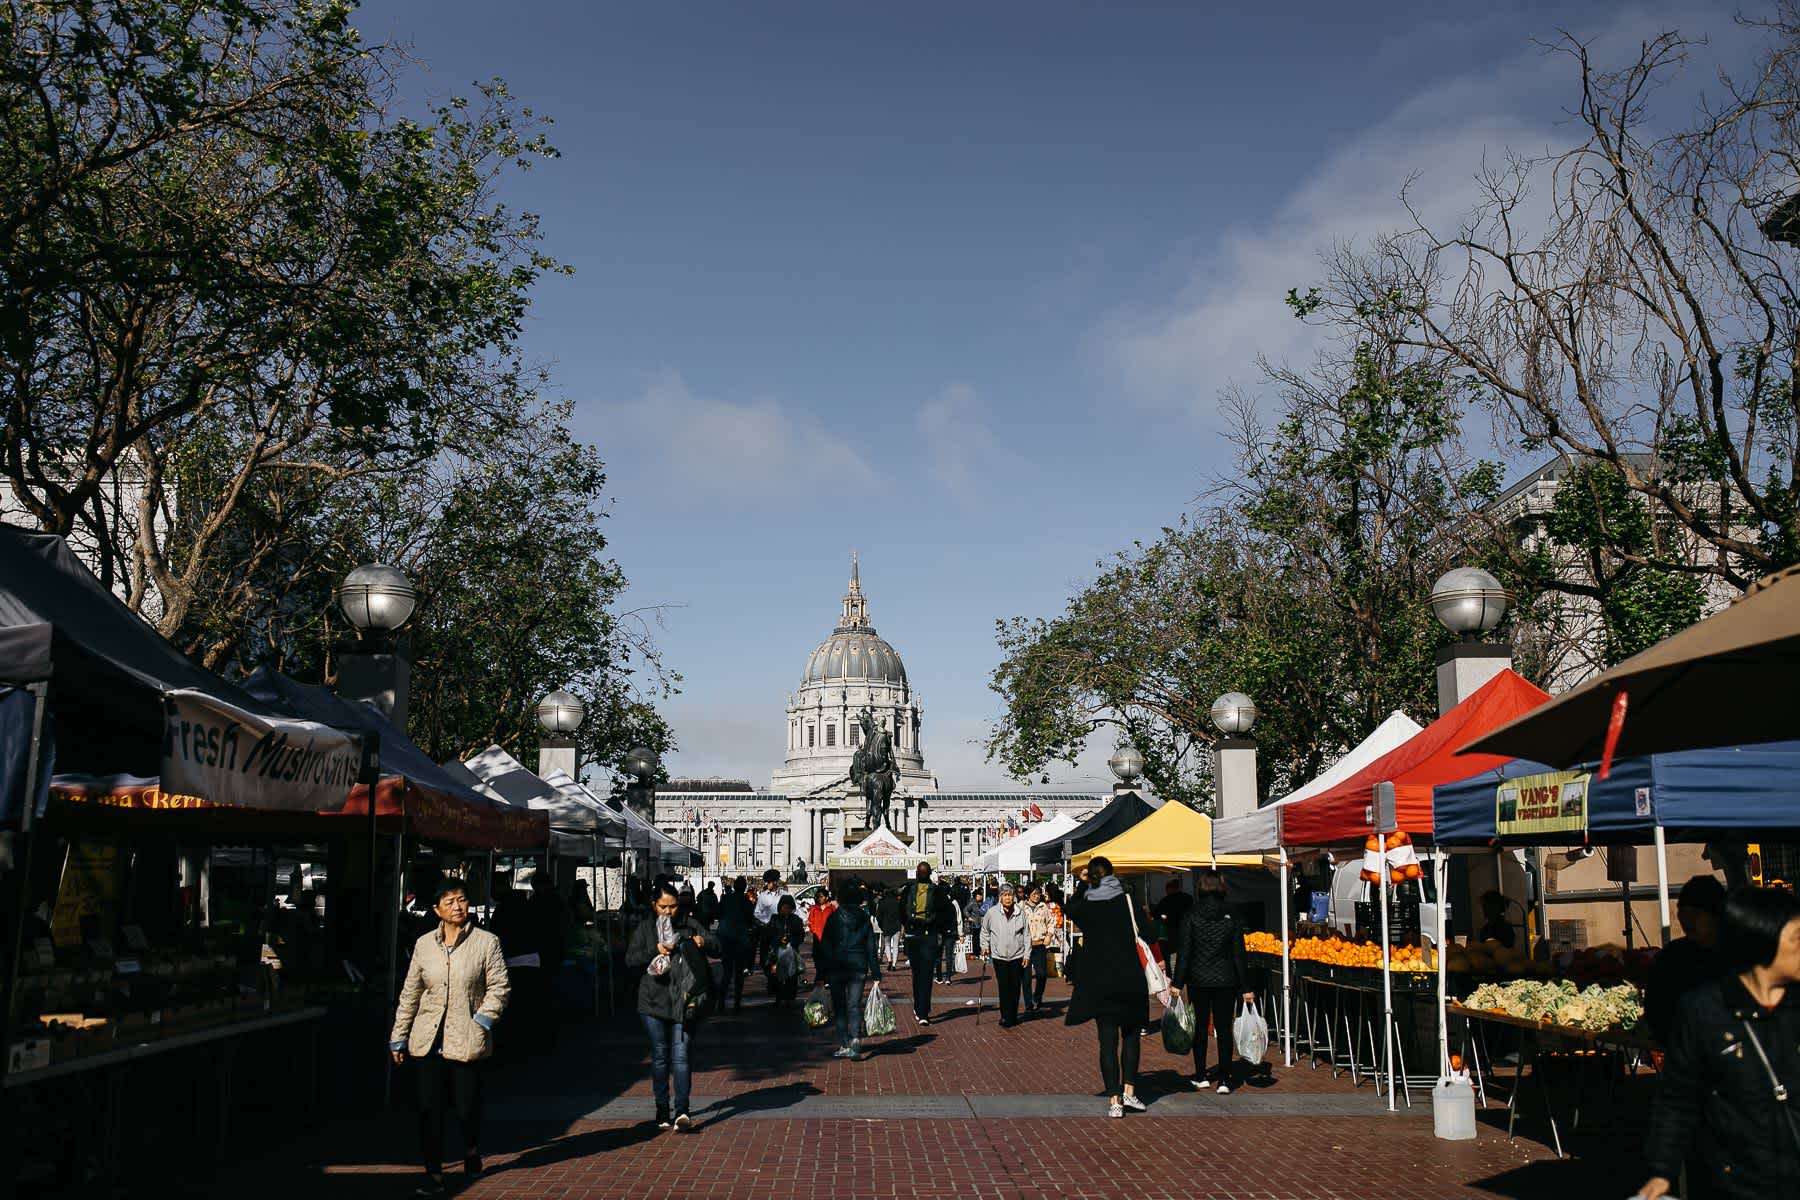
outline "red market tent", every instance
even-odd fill
[[[1287,806],[1283,811],[1281,841],[1286,847],[1310,847],[1360,842],[1371,832],[1370,809],[1374,784],[1391,781],[1395,786],[1398,829],[1427,840],[1433,832],[1432,787],[1465,779],[1508,762],[1509,755],[1457,755],[1463,746],[1548,701],[1549,695],[1509,669],[1504,671],[1462,702],[1396,748],[1322,794]]]

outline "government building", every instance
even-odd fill
[[[835,629],[806,658],[798,690],[787,697],[783,759],[766,790],[658,790],[654,818],[660,830],[702,851],[708,874],[755,874],[772,867],[786,874],[802,863],[811,875],[863,838],[863,796],[849,782],[851,762],[861,740],[860,714],[869,709],[877,725],[889,734],[899,771],[888,823],[914,856],[949,870],[963,869],[1014,831],[1065,812],[1077,818],[1097,811],[1112,797],[1102,793],[944,791],[925,763],[923,706],[898,653],[873,627],[855,555]]]

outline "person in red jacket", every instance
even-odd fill
[[[825,979],[821,955],[821,945],[827,920],[839,908],[829,889],[821,888],[815,898],[807,918],[808,929],[813,941],[812,953],[816,979],[821,982]]]

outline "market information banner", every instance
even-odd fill
[[[161,789],[164,793],[197,797],[219,804],[278,811],[326,811],[342,807],[359,778],[362,761],[361,739],[320,723],[251,713],[198,691],[177,690],[165,694],[165,736],[161,761]]]
[[[1496,790],[1496,828],[1498,837],[1583,832],[1588,828],[1590,774],[1583,770],[1522,776],[1501,783]]]

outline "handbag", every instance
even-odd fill
[[[1148,994],[1156,995],[1165,1008],[1170,1005],[1171,984],[1159,961],[1143,938],[1139,935],[1135,919],[1135,907],[1128,894],[1126,898],[1138,960],[1143,971]]]

